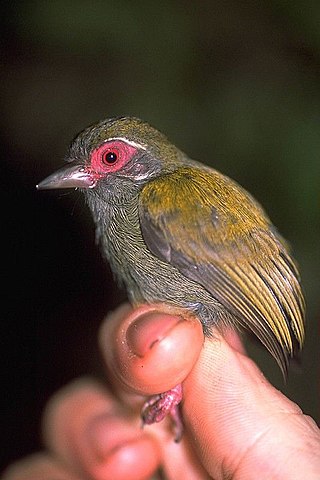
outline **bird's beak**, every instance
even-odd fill
[[[96,183],[94,176],[82,165],[74,165],[70,166],[64,167],[47,177],[38,184],[36,186],[37,189],[42,190],[47,189],[80,188],[93,188]]]

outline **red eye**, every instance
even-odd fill
[[[90,166],[94,172],[100,175],[103,175],[121,170],[130,160],[137,151],[136,147],[133,146],[121,140],[113,140],[104,143],[98,147],[92,152],[90,162]]]

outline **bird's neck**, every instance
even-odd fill
[[[117,277],[119,283],[130,283],[130,274],[131,264],[135,262],[137,258],[145,248],[140,227],[138,211],[138,202],[139,190],[128,192],[124,197],[113,195],[106,195],[102,199],[95,195],[88,195],[87,202],[92,212],[96,227],[96,238],[101,248],[103,255],[108,261],[114,273]]]

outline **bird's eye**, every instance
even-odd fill
[[[117,162],[118,158],[118,154],[114,151],[106,151],[108,152],[104,152],[102,156],[102,162],[106,165],[111,165]]]
[[[103,176],[107,174],[119,171],[125,166],[137,151],[137,148],[121,140],[110,140],[112,141],[105,142],[92,151],[90,159],[90,168],[98,174]]]

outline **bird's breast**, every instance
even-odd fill
[[[167,303],[177,306],[192,309],[200,315],[198,309],[210,304],[213,310],[219,309],[218,303],[212,297],[201,285],[186,277],[176,268],[169,263],[158,258],[151,252],[144,241],[140,226],[138,204],[134,205],[130,204],[117,208],[109,207],[105,219],[97,224],[97,236],[104,255],[108,261],[115,276],[119,283],[125,285],[130,300],[136,303],[146,302],[151,303]]]

